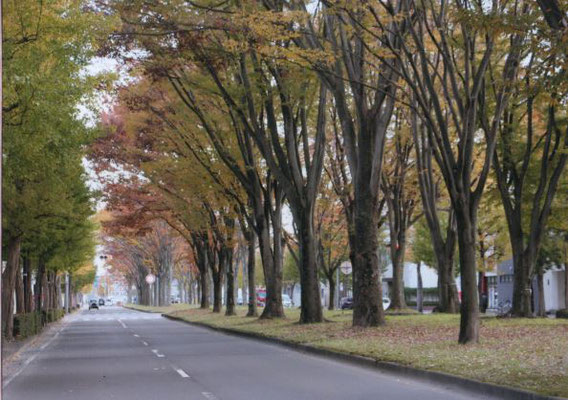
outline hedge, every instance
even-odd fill
[[[561,309],[556,311],[556,317],[559,318],[563,318],[568,319],[568,309]]]
[[[423,306],[431,306],[435,307],[439,305],[439,302],[427,301],[423,301]],[[416,307],[417,305],[416,301],[406,301],[406,305],[409,307]]]
[[[18,338],[23,339],[36,334],[40,332],[45,324],[59,320],[65,315],[65,309],[50,309],[37,312],[15,314],[14,317],[13,336]]]
[[[64,316],[65,312],[63,309],[49,309],[44,311],[45,313],[45,323],[55,322],[56,321],[60,319]]]
[[[42,327],[42,314],[38,312],[32,312],[30,313],[23,313],[14,315],[14,337],[22,338],[22,339],[36,334],[41,331]]]
[[[436,296],[440,293],[437,287],[432,287],[434,288],[424,288],[422,289],[423,293],[424,296],[429,295]],[[417,294],[417,289],[415,288],[411,288],[405,287],[404,289],[405,297],[414,296],[418,295]]]

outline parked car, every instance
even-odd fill
[[[104,306],[105,304],[105,303],[104,299],[100,298],[102,299],[99,299],[98,304],[100,306]]]
[[[342,310],[349,309],[353,309],[353,298],[351,297],[345,297],[341,299],[340,303],[340,307]]]
[[[390,297],[383,297],[383,310],[387,310],[389,307],[391,303],[390,299],[388,298]]]
[[[257,306],[260,307],[265,307],[266,303],[266,291],[261,289],[262,290],[257,290]]]
[[[89,304],[89,310],[94,309],[99,309],[98,305],[96,300],[91,300]]]
[[[113,303],[113,302],[112,298],[108,298],[105,302],[106,305],[112,305]]]
[[[290,308],[293,306],[293,303],[289,295],[285,294],[282,294],[282,301],[283,307]]]
[[[171,304],[176,304],[180,303],[180,297],[178,296],[171,296],[170,301]]]

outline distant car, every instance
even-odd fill
[[[291,300],[290,296],[286,294],[282,294],[282,305],[287,308],[289,308],[293,306],[292,300]]]
[[[89,310],[94,309],[99,309],[98,305],[96,301],[97,300],[91,300],[90,304],[89,305]]]
[[[383,297],[383,310],[387,310],[389,307],[391,303],[390,299],[387,297]]]
[[[345,297],[343,298],[342,298],[340,303],[340,307],[342,310],[349,309],[353,309],[353,298],[351,297]]]
[[[100,298],[102,299],[99,299],[98,304],[100,306],[104,306],[105,304],[105,303],[104,299]]]
[[[171,296],[170,301],[171,304],[176,304],[180,303],[180,297],[178,296]]]

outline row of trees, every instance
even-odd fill
[[[24,313],[61,307],[61,286],[63,273],[71,273],[71,291],[76,292],[94,279],[94,268],[89,265],[94,253],[94,223],[91,219],[94,207],[91,191],[87,188],[82,162],[85,147],[94,138],[94,129],[87,128],[77,109],[79,103],[87,104],[90,95],[101,80],[81,75],[81,71],[94,54],[96,43],[96,36],[85,34],[85,27],[103,27],[103,21],[94,14],[84,12],[79,1],[59,1],[39,2],[30,0],[4,2],[2,11],[3,33],[2,42],[3,69],[2,126],[3,134],[2,173],[2,250],[3,258],[2,287],[2,325],[4,337],[12,339],[13,312]]]
[[[115,281],[122,280],[128,291],[128,303],[133,301],[130,291],[134,286],[139,304],[161,306],[170,304],[172,291],[171,286],[173,278],[177,280],[179,291],[185,301],[190,302],[195,297],[194,284],[197,274],[187,244],[163,221],[148,221],[147,226],[129,227],[134,230],[126,231],[124,221],[115,215],[116,220],[107,218],[103,222],[103,233],[102,237],[111,275]],[[149,273],[155,274],[156,282],[150,287],[145,280]]]
[[[189,242],[201,275],[210,269],[217,292],[224,275],[231,276],[236,226],[246,240],[251,256],[258,242],[268,299],[262,317],[283,317],[281,297],[283,248],[288,243],[297,258],[301,287],[301,324],[323,321],[318,274],[338,267],[328,256],[342,246],[318,225],[318,211],[329,198],[344,218],[342,232],[353,268],[354,326],[376,326],[384,323],[378,252],[379,231],[386,225],[394,275],[393,307],[404,307],[402,270],[408,229],[421,216],[426,222],[440,280],[440,312],[461,312],[460,344],[479,340],[479,302],[477,278],[481,234],[493,236],[490,223],[485,230],[477,211],[485,201],[489,210],[502,208],[515,267],[513,314],[531,316],[530,285],[557,191],[561,185],[567,157],[568,129],[566,122],[566,4],[557,1],[483,2],[454,0],[435,3],[413,0],[350,2],[265,1],[180,3],[108,0],[105,12],[121,16],[122,28],[108,39],[108,52],[125,61],[136,80],[121,91],[108,134],[95,145],[93,155],[100,169],[117,168],[126,177],[109,187],[111,205],[129,208],[129,214],[145,214],[164,220]],[[292,212],[293,236],[282,227],[282,214],[284,206]],[[455,288],[455,257],[460,261],[461,305]],[[254,278],[254,257],[249,257],[248,276]],[[487,187],[496,189],[497,196],[483,196]],[[248,314],[255,315],[253,300]],[[228,301],[227,314],[234,312]]]

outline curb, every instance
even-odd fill
[[[162,313],[158,311],[145,310],[139,309],[132,307],[124,306],[124,305],[121,307],[128,309],[140,312],[149,313]],[[162,315],[164,315],[163,313]]]
[[[354,365],[374,369],[386,373],[441,384],[459,387],[473,393],[496,397],[508,400],[565,400],[565,398],[547,396],[519,389],[482,382],[441,372],[424,370],[391,362],[380,361],[369,357],[349,354],[315,347],[303,344],[290,342],[277,338],[264,336],[250,332],[246,332],[225,328],[211,326],[201,322],[192,322],[173,315],[161,314],[164,318],[226,334],[260,341],[281,346],[301,352],[324,357],[338,361],[347,362]]]

